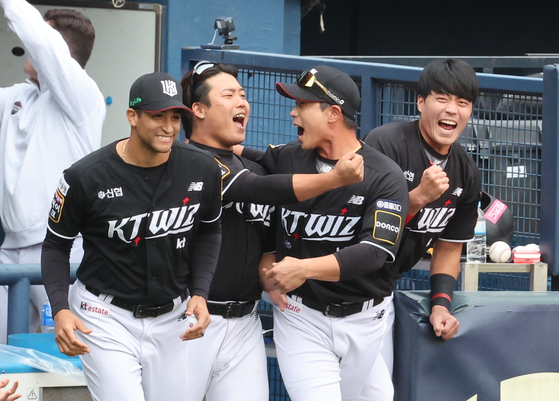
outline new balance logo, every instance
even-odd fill
[[[458,187],[453,191],[452,195],[454,195],[460,197],[463,191],[463,189],[459,187]]]
[[[364,197],[362,196],[352,195],[348,202],[348,204],[362,205],[364,200]]]
[[[203,187],[203,182],[191,182],[187,191],[202,191]]]
[[[166,94],[171,97],[176,96],[178,92],[177,91],[176,84],[174,81],[170,80],[162,80],[164,81],[160,81],[162,85],[163,93]]]

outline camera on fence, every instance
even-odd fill
[[[235,30],[235,26],[232,17],[220,17],[215,20],[214,27],[215,31],[213,39],[211,43],[201,45],[201,48],[206,49],[218,49],[225,50],[223,49],[234,50],[239,49],[239,45],[234,44],[234,41],[238,38],[231,35],[231,32]],[[217,34],[221,35],[224,39],[224,45],[214,44]]]

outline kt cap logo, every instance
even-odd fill
[[[170,80],[162,80],[161,83],[163,91],[163,93],[171,97],[176,96],[178,92],[177,89],[176,84],[174,81]]]

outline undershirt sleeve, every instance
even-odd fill
[[[221,241],[221,224],[219,219],[218,221],[208,224],[201,224],[197,234],[192,242],[191,251],[191,277],[189,289],[191,295],[199,295],[206,299],[208,298],[210,286],[217,264],[220,251]]]
[[[62,239],[47,231],[46,237],[42,245],[41,268],[43,283],[46,289],[52,310],[52,316],[54,317],[56,313],[63,309],[69,309],[68,296],[70,280],[70,261],[69,261],[73,240]]]
[[[264,155],[265,152],[261,150],[253,148],[244,147],[241,156],[252,161],[257,162],[258,162],[260,158]]]
[[[360,243],[342,249],[334,254],[340,267],[340,281],[352,279],[374,271],[378,270],[383,266],[387,259],[388,255],[385,251],[380,248],[370,245],[371,244]]]
[[[237,176],[223,195],[224,201],[228,202],[232,201],[243,202],[248,202],[272,205],[290,204],[298,201],[293,188],[293,180],[291,174],[282,174],[261,176],[248,171]]]

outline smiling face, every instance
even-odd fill
[[[436,93],[432,91],[425,99],[418,95],[417,107],[420,113],[419,125],[422,136],[426,141],[434,150],[443,155],[448,153],[451,145],[456,141],[466,126],[471,115],[473,106],[472,102],[454,95],[448,95]]]
[[[300,100],[296,100],[296,104],[290,113],[291,117],[293,117],[293,124],[298,128],[298,139],[301,143],[301,147],[306,150],[316,149],[320,147],[327,124],[328,118],[326,113],[329,109],[328,107],[323,110],[320,102],[309,102]]]
[[[168,160],[170,150],[179,133],[181,120],[181,113],[180,109],[171,109],[159,112],[149,112],[143,111],[140,113],[133,109],[127,109],[127,115],[132,128],[130,142],[127,147],[126,156],[126,160],[134,161],[134,164],[147,167],[162,164]]]
[[[217,148],[230,150],[233,146],[241,143],[245,138],[245,133],[250,111],[250,106],[246,98],[244,90],[235,77],[227,73],[221,73],[205,80],[205,83],[211,88],[208,94],[208,99],[210,106],[197,102],[192,105],[199,120],[200,129],[193,133],[192,139],[198,142]]]

